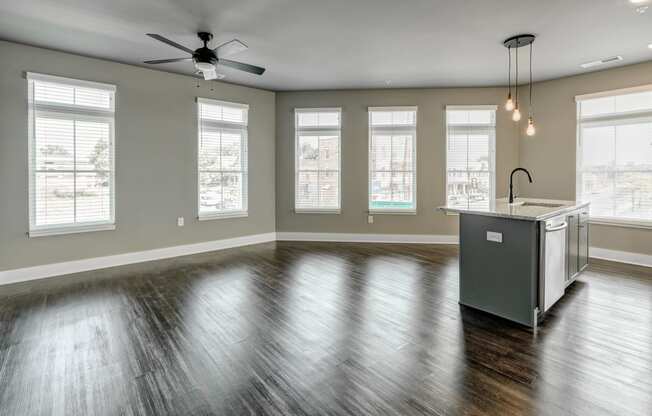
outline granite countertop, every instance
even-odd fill
[[[540,221],[544,220],[576,210],[582,207],[588,207],[589,202],[527,198],[517,198],[512,206],[505,197],[497,200],[488,208],[449,206],[443,206],[436,209],[449,213],[456,213],[480,215],[515,219],[519,220]],[[551,206],[531,205],[528,204],[547,204]]]

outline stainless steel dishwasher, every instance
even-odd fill
[[[567,257],[566,253],[567,235],[566,236],[568,225],[565,215],[561,215],[551,219],[540,222],[540,257],[539,280],[539,304],[540,312],[545,312],[551,307],[564,295],[567,266]]]

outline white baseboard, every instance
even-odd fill
[[[274,241],[307,241],[330,242],[437,244],[459,244],[459,237],[455,235],[405,234],[326,233],[291,232],[266,233],[198,243],[149,250],[57,263],[10,270],[0,271],[0,285],[39,279],[80,272],[124,265],[214,251]],[[652,267],[652,255],[643,254],[613,250],[596,247],[590,247],[589,253],[590,257],[600,259],[643,266]]]
[[[354,242],[377,243],[403,243],[426,244],[458,244],[460,238],[456,235],[442,235],[420,234],[376,234],[354,233],[322,233],[300,232],[277,232],[277,240],[282,241],[308,241],[331,242]]]
[[[57,263],[10,270],[0,271],[0,285],[38,279],[111,267],[162,259],[244,246],[274,241],[276,240],[276,232],[267,233],[196,243],[135,252]]]
[[[621,251],[595,247],[589,247],[589,257],[599,259],[642,266],[648,267],[652,267],[652,255]]]

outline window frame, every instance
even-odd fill
[[[320,107],[318,108],[295,108],[294,111],[294,204],[294,212],[298,214],[340,214],[342,207],[342,166],[341,162],[342,158],[342,132],[342,107]],[[337,131],[338,143],[338,208],[297,208],[298,177],[300,172],[299,167],[299,135],[301,132],[326,133],[331,134]],[[339,126],[332,128],[330,126],[304,127],[300,128],[298,124],[298,115],[301,113],[318,113],[320,112],[338,112],[339,116]],[[331,170],[323,170],[327,172],[334,172]],[[318,169],[317,174],[323,171]]]
[[[368,155],[367,159],[368,163],[368,167],[367,171],[368,175],[367,212],[371,215],[417,215],[418,209],[417,182],[418,170],[417,156],[418,136],[418,106],[375,106],[373,107],[368,107]],[[384,208],[372,208],[372,178],[373,174],[372,157],[373,133],[374,129],[372,122],[372,113],[377,111],[379,112],[388,111],[397,111],[414,112],[415,116],[414,125],[380,126],[375,128],[381,130],[385,128],[389,130],[405,127],[405,130],[410,130],[413,135],[412,158],[413,162],[413,184],[413,207],[406,209]],[[395,172],[391,170],[388,172]]]
[[[116,85],[32,72],[26,72],[25,77],[28,84],[28,95],[27,99],[28,115],[28,238],[112,230],[116,230],[116,221],[115,140]],[[36,226],[36,203],[35,199],[36,187],[36,174],[39,170],[36,166],[36,136],[35,125],[37,113],[67,120],[99,121],[109,123],[109,152],[110,164],[109,173],[109,221],[94,221]],[[35,92],[34,82],[40,82],[101,90],[110,92],[109,100],[110,105],[109,109],[104,109],[73,105],[49,103],[37,103],[34,96]],[[77,171],[76,166],[71,170],[57,170],[52,172],[72,173],[76,179]],[[73,158],[76,162],[77,155],[73,153]],[[76,201],[76,188],[73,194]]]
[[[219,219],[241,218],[248,217],[248,204],[249,200],[248,196],[249,184],[249,153],[248,148],[249,136],[248,132],[249,122],[249,105],[242,103],[232,102],[209,98],[200,97],[196,97],[197,127],[196,169],[197,197],[197,219],[200,221],[207,221]],[[219,128],[238,130],[244,133],[241,139],[241,152],[246,157],[241,157],[241,169],[239,172],[243,175],[242,186],[242,209],[218,212],[206,213],[201,213],[201,172],[199,163],[200,159],[202,132],[201,104],[224,106],[235,108],[240,108],[245,110],[245,119],[243,123],[237,123],[225,121],[204,120],[204,122]]]
[[[493,123],[494,132],[493,136],[490,140],[489,158],[491,163],[489,172],[490,176],[490,206],[495,205],[497,191],[496,188],[496,167],[497,115],[498,105],[446,105],[444,108],[444,132],[446,149],[444,155],[445,162],[444,165],[444,197],[445,205],[448,205],[448,151],[449,145],[448,110],[494,110],[494,125]],[[459,215],[455,213],[450,213],[450,215]],[[466,173],[471,172],[467,170]]]
[[[582,194],[581,174],[584,173],[582,169],[583,127],[588,126],[610,126],[625,125],[627,121],[636,121],[636,120],[652,122],[652,108],[645,110],[628,111],[619,113],[610,113],[603,115],[599,115],[582,117],[581,110],[581,106],[582,102],[593,99],[606,98],[652,91],[652,84],[586,94],[575,96],[576,108],[576,138],[575,193],[577,201],[584,201]],[[641,219],[621,217],[614,217],[596,216],[590,213],[589,222],[593,224],[631,228],[652,229],[652,219]],[[615,169],[607,171],[611,173],[619,172]],[[652,169],[648,171],[652,173]]]

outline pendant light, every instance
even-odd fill
[[[508,90],[508,98],[504,108],[508,111],[513,111],[512,116],[512,121],[519,122],[522,118],[519,106],[518,91],[519,86],[518,81],[519,72],[518,49],[524,46],[530,45],[530,80],[529,84],[530,90],[530,107],[528,113],[528,128],[526,132],[529,135],[534,135],[535,131],[532,115],[532,97],[531,93],[532,87],[532,44],[536,36],[529,34],[520,34],[509,38],[504,41],[503,45],[508,48],[509,58],[508,68],[509,72],[508,81],[509,85]],[[515,48],[515,70],[514,101],[512,101],[511,89],[511,49]]]
[[[514,109],[514,103],[512,98],[511,89],[511,54],[511,46],[509,46],[508,49],[508,93],[507,100],[505,105],[505,109],[508,111],[513,111]]]
[[[518,77],[519,73],[518,56],[518,39],[517,42],[517,47],[515,52],[516,54],[516,62],[515,85],[515,107],[512,116],[512,120],[516,122],[520,121],[521,117],[520,108],[519,110],[518,93]]]
[[[534,125],[533,116],[532,117],[533,110],[532,99],[533,95],[532,88],[532,51],[533,45],[534,44],[530,43],[529,48],[530,57],[529,58],[529,98],[528,121],[528,125],[525,133],[529,136],[534,136],[536,132]]]

